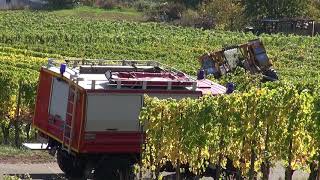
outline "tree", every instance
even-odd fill
[[[243,6],[239,3],[235,1],[231,0],[207,0],[202,3],[200,10],[200,14],[211,17],[215,20],[216,24],[216,27],[219,29],[230,30],[234,30],[241,29],[243,24],[244,24],[244,11]]]
[[[77,2],[80,2],[77,0],[48,0],[46,1],[50,4],[49,5],[55,8],[56,7],[64,7],[72,5]]]
[[[308,10],[308,5],[310,2],[310,0],[242,0],[243,4],[245,8],[245,12],[248,18],[254,20],[264,18],[275,18],[294,17],[298,17],[305,16]]]
[[[307,16],[313,19],[318,20],[320,19],[320,1],[316,0],[311,0],[311,1],[308,5],[308,7]]]
[[[177,3],[182,4],[189,8],[193,8],[195,9],[204,1],[202,0],[168,0],[174,3]]]
[[[1,77],[0,82],[2,87],[0,91],[0,101],[2,102],[0,105],[0,126],[2,131],[3,139],[3,144],[9,145],[9,136],[10,128],[12,124],[14,118],[16,107],[16,103],[15,105],[16,99],[16,91],[17,87],[16,84],[15,79],[9,76],[5,76],[7,75],[3,73],[1,74],[2,78]]]

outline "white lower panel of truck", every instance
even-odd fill
[[[100,94],[88,94],[87,98],[87,102],[86,131],[140,131],[139,115],[143,102],[143,95],[139,94]]]
[[[136,131],[134,132],[141,131],[139,120],[139,116],[141,109],[143,105],[143,94],[122,94],[108,93],[104,94],[98,93],[90,93],[87,95],[86,130],[88,132],[92,132],[115,131],[129,132]],[[148,94],[152,97],[157,97],[160,99],[172,98],[175,99],[180,99],[188,97],[191,98],[197,98],[200,96],[196,94],[171,94]]]

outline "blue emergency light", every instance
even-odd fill
[[[66,64],[61,64],[60,67],[60,74],[63,75],[63,74],[66,70]]]
[[[201,80],[205,78],[205,71],[202,69],[200,69],[197,74],[197,80]]]
[[[234,92],[235,88],[235,84],[231,82],[228,82],[226,86],[227,90],[226,91],[227,94],[230,94]]]

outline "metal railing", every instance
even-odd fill
[[[65,60],[49,58],[47,68],[53,67],[57,67],[58,69],[61,64],[66,64],[68,68],[69,69],[73,71],[75,75],[70,75],[70,79],[78,84],[80,80],[81,81],[85,80],[79,77],[80,73],[81,75],[80,67],[87,66],[93,66],[91,67],[98,66],[114,67],[116,66],[131,67],[152,66],[150,67],[160,68],[162,71],[167,72],[178,74],[183,74],[187,77],[189,82],[193,82],[191,87],[193,91],[194,90],[196,89],[196,78],[193,77],[186,74],[181,71],[153,60],[116,60],[94,59],[65,59]],[[97,84],[96,84],[99,80],[94,79],[90,79],[91,83],[91,89],[95,89]],[[116,83],[116,88],[119,89],[123,86],[121,80],[114,80]],[[146,81],[141,84],[136,86],[141,86],[142,89],[146,89],[149,84],[147,81]],[[168,81],[167,85],[167,89],[171,91],[173,81]],[[114,86],[114,84],[110,84],[110,86]]]

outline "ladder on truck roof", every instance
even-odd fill
[[[78,94],[78,88],[70,83],[69,84],[69,88],[68,103],[67,107],[66,120],[64,126],[63,135],[63,139],[62,148],[67,149],[68,153],[72,152],[71,151],[71,148],[74,136],[75,117],[76,108],[77,104]],[[71,109],[71,113],[70,111]]]
[[[83,66],[81,65],[100,66],[112,65],[117,66],[123,66],[127,65],[128,66],[137,65],[156,66],[166,66],[154,60],[130,60],[126,59],[122,60],[104,59],[88,59],[72,58],[64,59],[48,58],[48,64],[51,65],[57,65],[61,63],[65,63],[66,64],[70,67],[74,67],[72,68]]]
[[[102,66],[107,66],[110,68],[120,67],[127,68],[131,67],[131,70],[137,69],[141,68],[145,68],[150,67],[159,68],[168,72],[180,73],[184,73],[170,66],[165,65],[159,62],[152,60],[118,60],[98,59],[67,59],[63,60],[59,59],[49,58],[48,61],[48,67],[55,66],[59,66],[59,64],[64,63],[69,67],[76,68],[86,68],[93,67],[98,68]]]
[[[96,86],[99,81],[108,81],[107,86],[110,87],[114,87],[117,89],[128,88],[139,88],[144,90],[148,89],[157,88],[165,88],[169,90],[174,89],[184,88],[187,90],[196,90],[197,84],[196,78],[189,76],[182,72],[171,67],[167,66],[155,61],[141,60],[112,60],[90,59],[66,59],[65,64],[72,70],[76,70],[76,75],[69,78],[72,79],[78,77],[82,77],[87,81],[91,81],[91,85],[90,89],[93,90],[98,86]],[[49,63],[48,68],[58,62],[51,59],[49,59]],[[107,80],[101,80],[101,75],[105,76]],[[100,78],[94,78],[99,76],[100,74]]]

